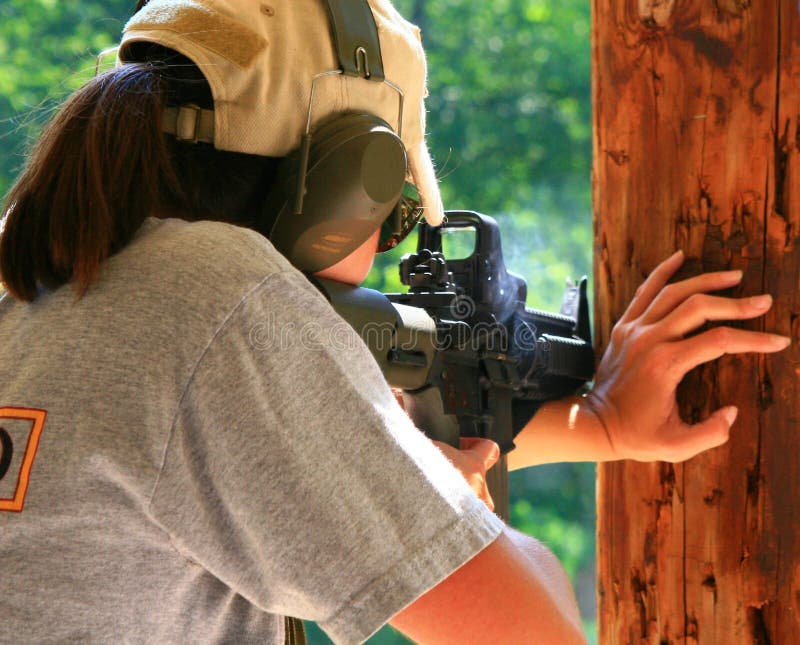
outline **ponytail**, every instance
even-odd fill
[[[160,131],[165,106],[192,103],[213,108],[213,97],[202,73],[191,61],[168,49],[152,46],[141,58],[152,62],[123,64],[91,80],[67,99],[34,148],[26,166],[9,193],[3,211],[6,215],[5,226],[0,235],[0,280],[17,299],[33,301],[40,287],[54,289],[71,281],[80,296],[98,278],[103,261],[126,246],[147,216],[172,216],[189,220],[210,219],[254,227],[272,184],[279,159],[217,150],[211,145],[180,142]]]
[[[68,99],[43,133],[22,173],[9,193],[4,209],[6,220],[0,243],[0,276],[10,292],[19,299],[33,301],[39,285],[54,289],[72,280],[80,295],[97,278],[103,261],[126,244],[158,203],[159,197],[179,186],[160,127],[166,87],[150,64],[134,64],[116,68],[91,80]]]

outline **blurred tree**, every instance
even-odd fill
[[[591,154],[589,55],[590,6],[583,0],[500,0],[490,3],[455,0],[428,2],[421,0],[398,0],[397,7],[421,28],[429,64],[429,124],[431,151],[439,163],[445,203],[452,208],[468,208],[491,213],[514,212],[521,207],[552,202],[566,210],[589,205],[580,179],[589,177]]]
[[[61,98],[80,85],[95,72],[95,55],[115,42],[133,5],[132,0],[4,0],[0,5],[0,137],[3,153],[0,157],[0,195],[5,194],[13,178],[21,168],[27,150]]]

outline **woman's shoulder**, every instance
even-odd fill
[[[210,221],[187,222],[183,220],[148,218],[130,243],[106,262],[101,279],[90,291],[100,298],[119,298],[122,293],[126,299],[147,300],[151,302],[170,303],[169,308],[203,307],[203,303],[214,303],[214,309],[233,306],[264,281],[277,274],[293,274],[298,273],[266,238],[254,231],[226,223]]]
[[[281,271],[289,269],[291,265],[272,245],[265,237],[253,230],[224,222],[203,220],[191,222],[179,219],[164,219],[148,218],[131,244],[148,254],[168,252],[173,261],[208,271],[216,270],[231,271]]]
[[[179,278],[183,284],[223,289],[230,285],[259,282],[271,274],[294,270],[286,258],[279,253],[265,237],[254,231],[243,227],[216,221],[200,221],[190,222],[182,220],[148,218],[133,240],[110,264],[119,263],[123,269],[138,271],[143,277],[170,281],[170,277]]]

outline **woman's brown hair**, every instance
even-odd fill
[[[44,131],[5,202],[5,226],[0,236],[0,279],[14,297],[32,302],[41,288],[54,289],[71,281],[80,295],[99,277],[102,261],[127,245],[148,215],[167,215],[191,219],[218,219],[244,225],[252,225],[272,183],[277,159],[219,151],[206,144],[182,143],[161,132],[163,107],[191,102],[212,108],[214,101],[201,73],[189,60],[162,48],[153,48],[145,57],[158,60],[122,65],[96,77],[70,96]]]

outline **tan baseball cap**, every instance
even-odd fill
[[[133,56],[126,47],[133,42],[154,42],[187,56],[200,68],[209,83],[214,100],[213,143],[217,149],[282,158],[299,147],[307,125],[313,78],[338,68],[327,9],[321,0],[151,0],[125,25],[117,57],[125,63]],[[311,127],[337,113],[366,112],[380,117],[400,134],[408,155],[408,180],[418,188],[427,221],[434,226],[443,222],[444,213],[433,164],[425,142],[426,62],[418,28],[402,18],[388,0],[368,0],[377,28],[386,84],[340,74],[321,77],[315,84]],[[393,84],[403,93],[402,124],[398,124],[400,97]]]

